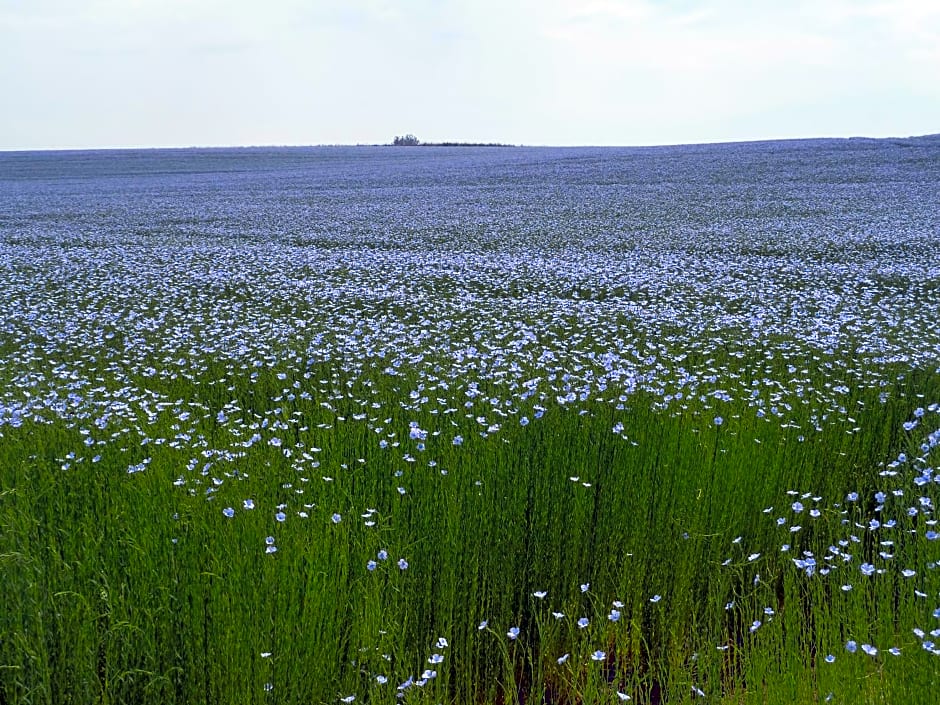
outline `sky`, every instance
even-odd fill
[[[533,145],[651,145],[802,137],[899,136],[940,133],[940,0],[189,0],[0,0],[0,150],[21,149],[389,143],[395,135],[412,133],[424,141],[489,141]]]

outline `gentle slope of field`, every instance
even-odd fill
[[[940,668],[940,543],[936,521],[940,432],[940,259],[940,151],[930,140],[793,142],[646,149],[224,150],[0,155],[0,556],[0,704],[258,702],[641,703],[931,703]]]

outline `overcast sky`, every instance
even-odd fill
[[[382,143],[408,131],[427,141],[454,140],[563,145],[630,145],[823,136],[895,136],[940,132],[940,0],[324,0],[0,0],[0,149],[218,145]]]

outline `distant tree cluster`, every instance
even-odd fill
[[[509,147],[514,145],[502,143],[486,142],[456,142],[452,141],[446,142],[422,142],[414,135],[409,133],[403,136],[396,136],[391,144],[394,146],[411,146],[434,147]]]
[[[394,146],[417,146],[421,144],[417,137],[410,133],[403,136],[395,136],[393,143]]]

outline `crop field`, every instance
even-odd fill
[[[409,703],[484,705],[623,703],[937,703],[940,652],[940,138],[824,140],[652,148],[316,148],[0,153],[0,704]]]

